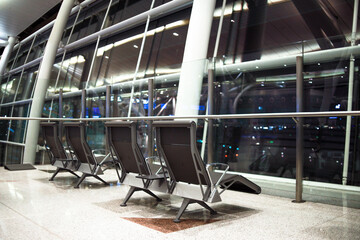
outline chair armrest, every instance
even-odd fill
[[[57,161],[69,161],[69,162],[73,161],[77,161],[78,160],[70,159],[57,159]]]
[[[229,168],[229,165],[228,164],[220,163],[211,163],[206,165],[206,170],[208,173],[210,177],[210,175],[209,168],[213,166],[219,165],[225,167],[226,167],[226,168],[222,174],[221,176],[216,183],[216,184],[213,183],[211,177],[210,178],[211,184],[215,187],[213,188],[217,188],[222,180],[226,174]]]
[[[146,157],[145,160],[148,164],[148,160],[151,159],[160,159],[156,156],[150,156],[152,157]]]
[[[92,150],[92,152],[93,156],[96,152],[103,153],[105,156],[106,152],[106,149],[96,149]]]
[[[99,164],[98,162],[99,167],[100,166],[106,162],[107,160],[108,162],[109,157],[110,159],[111,153],[108,153]]]

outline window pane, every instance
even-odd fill
[[[27,62],[29,62],[42,56],[44,56],[43,55],[47,41],[50,35],[51,31],[52,28],[51,28],[40,34],[41,35],[36,36],[36,38],[28,58]]]
[[[25,130],[26,122],[25,120],[13,120],[11,121],[10,132],[9,141],[22,143],[24,139],[24,134]],[[28,116],[28,105],[24,105],[22,106],[14,106],[13,113],[12,117],[24,117]]]
[[[4,96],[3,103],[12,102],[14,101],[15,95],[16,92],[20,81],[20,76],[19,74],[15,76],[13,76],[10,78],[8,83],[6,87],[6,92]]]
[[[21,146],[9,145],[8,143],[7,148],[7,156],[6,163],[9,164],[21,164],[22,159],[23,147]]]
[[[307,4],[303,1],[272,1],[260,0],[256,4],[251,1],[244,1],[238,0],[227,2],[220,40],[219,50],[217,56],[222,56],[225,63],[244,62],[259,59],[266,59],[297,54],[301,53],[302,48],[292,43],[302,41],[306,41],[304,48],[305,52],[348,46],[351,32],[353,9],[353,4],[345,0],[333,1],[328,1],[322,5],[317,1]],[[221,5],[219,1],[215,12],[208,57],[212,57],[221,13]]]
[[[24,73],[21,80],[16,98],[16,101],[29,99],[31,97],[31,93],[32,93],[35,81],[36,81],[37,71],[35,73],[35,70],[27,70],[29,71],[25,72]]]
[[[1,120],[0,123],[0,140],[4,140],[6,141],[8,136],[9,124],[9,120]],[[11,107],[2,107],[0,111],[1,115],[2,116],[6,117],[10,117],[11,111]]]

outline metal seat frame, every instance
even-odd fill
[[[153,174],[148,162],[144,157],[137,143],[137,136],[136,123],[130,121],[126,122],[122,121],[105,122],[108,142],[112,156],[118,162],[121,167],[121,176],[119,176],[119,181],[130,186],[130,188],[126,196],[120,206],[125,206],[135,191],[142,191],[153,197],[158,201],[162,200],[151,191],[154,190],[167,193],[166,182],[167,175],[165,173],[161,174],[157,172]]]
[[[40,124],[45,145],[46,150],[49,155],[50,163],[57,168],[56,170],[49,180],[49,181],[53,181],[55,177],[59,172],[64,171],[68,172],[74,175],[79,178],[81,178],[74,172],[77,168],[77,160],[70,157],[70,153],[71,152],[67,153],[64,147],[59,138],[58,131],[59,125],[55,122],[41,122]]]
[[[170,188],[170,193],[183,197],[183,201],[175,219],[173,221],[178,223],[187,206],[192,203],[197,203],[209,210],[212,215],[217,212],[210,207],[205,202],[213,203],[221,201],[220,194],[236,183],[242,185],[247,192],[258,194],[261,192],[261,188],[257,185],[249,180],[239,175],[231,174],[227,173],[229,166],[222,163],[215,163],[206,166],[201,158],[196,145],[196,123],[192,121],[161,121],[152,123],[156,131],[156,144],[160,158],[163,159],[168,169]],[[225,166],[225,171],[213,172],[209,169],[216,165]],[[219,187],[224,188],[219,193]]]
[[[77,171],[82,172],[82,176],[81,177],[74,187],[75,188],[79,188],[80,184],[84,181],[86,177],[93,177],[107,185],[109,184],[98,176],[102,175],[104,170],[102,168],[105,164],[109,164],[115,167],[115,164],[109,152],[105,157],[100,157],[101,160],[95,156],[95,150],[92,151],[88,144],[86,140],[86,132],[85,130],[86,126],[84,122],[65,122],[64,124],[65,132],[67,143],[72,150],[71,153],[71,157],[78,160],[78,166]]]

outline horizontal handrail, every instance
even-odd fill
[[[148,116],[144,117],[120,117],[98,118],[52,118],[30,117],[0,117],[0,121],[3,120],[29,120],[52,121],[82,121],[86,122],[101,121],[105,121],[128,120],[132,121],[151,120],[164,120],[187,119],[238,119],[261,118],[287,118],[310,117],[327,117],[334,116],[332,117],[351,116],[360,116],[360,111],[328,111],[324,112],[293,112],[277,113],[239,114],[233,114],[211,115],[200,115],[178,116],[156,116],[152,117]]]
[[[0,144],[1,143],[12,145],[25,147],[24,146],[26,145],[23,143],[12,142],[10,141],[0,140]]]

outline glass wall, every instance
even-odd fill
[[[215,121],[215,161],[228,163],[233,171],[237,171],[283,177],[295,178],[296,140],[296,123],[291,118],[271,119],[266,118],[262,119],[222,120]],[[214,104],[215,114],[267,113],[296,112],[296,72],[294,67],[266,70],[262,71],[254,65],[255,71],[243,71],[224,72],[220,66],[216,75]],[[325,117],[323,118],[306,118],[304,127],[305,135],[304,178],[310,180],[337,183],[341,183],[344,157],[346,126],[346,117]],[[333,111],[347,111],[349,72],[349,60],[344,59],[340,61],[320,63],[305,65],[304,86],[304,112]],[[351,131],[350,160],[349,181],[353,182],[357,174],[351,169],[358,166],[359,159],[354,156],[355,142],[358,135],[355,131],[357,118],[354,117]],[[358,71],[355,71],[354,81],[358,83]],[[354,100],[355,110],[358,105]],[[354,92],[358,96],[356,88]]]
[[[232,1],[228,1],[225,9],[219,49],[217,56],[227,64],[238,62],[250,61],[260,59],[272,59],[278,57],[308,52],[342,47],[350,45],[353,9],[353,2],[344,0],[331,0],[324,2],[313,0],[308,1],[294,0],[290,1],[286,0],[261,0],[255,1],[236,0]],[[214,46],[221,14],[221,9],[222,1],[218,1],[216,10],[214,16],[213,28],[209,50],[209,57],[213,57]],[[306,41],[304,46],[292,44],[301,41]]]
[[[294,59],[298,54],[304,56],[304,90],[305,112],[330,111],[343,111],[348,109],[349,81],[354,70],[353,110],[359,110],[359,89],[358,64],[355,60],[355,68],[350,71],[350,50],[341,55],[316,62],[312,61],[314,54],[351,46],[351,37],[353,2],[345,0],[310,1],[292,0],[228,0],[224,12],[224,19],[220,25],[223,0],[217,0],[213,20],[207,58],[215,57],[214,114],[275,113],[296,111],[296,72]],[[86,118],[101,118],[105,116],[105,86],[112,85],[111,102],[111,117],[147,116],[149,108],[148,99],[148,77],[155,80],[154,116],[175,115],[179,81],[191,11],[191,3],[179,8],[170,10],[162,15],[151,18],[147,29],[145,20],[113,32],[87,43],[58,55],[53,66],[43,113],[43,117],[57,117],[78,118],[81,113],[81,90],[86,89]],[[259,119],[216,120],[214,124],[214,153],[216,161],[228,163],[231,171],[295,178],[296,124],[291,118]],[[305,118],[305,140],[304,177],[309,180],[336,183],[342,183],[346,129],[346,117]],[[153,1],[99,0],[73,14],[68,21],[62,37],[63,46],[75,42],[100,30],[128,20],[150,10]],[[31,100],[37,74],[38,66],[34,65],[25,69],[3,76],[1,82],[1,105],[1,116],[28,116],[31,103],[11,105],[13,101]],[[15,69],[42,56],[50,29],[23,43],[12,52],[7,70]],[[352,118],[348,177],[348,184],[359,185],[360,159],[358,144],[359,130],[358,117]],[[0,121],[0,139],[22,143],[26,126],[23,122],[13,122]],[[87,128],[88,141],[92,148],[105,148],[105,142],[103,122],[91,122]],[[207,77],[205,73],[199,106],[199,114],[206,114],[207,88]],[[143,122],[139,124],[139,142],[146,156],[147,134],[147,123]],[[204,121],[200,120],[197,136],[200,150],[203,140]],[[60,88],[64,94],[63,106],[59,106],[57,99]],[[167,0],[155,0],[153,8],[173,1]],[[288,59],[281,64],[275,64],[282,59]],[[63,111],[63,116],[58,115],[60,107]],[[15,152],[9,149],[8,154]]]

